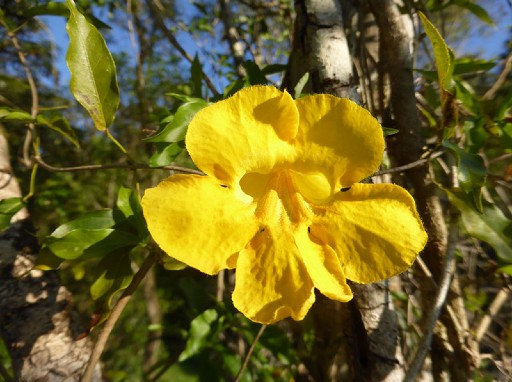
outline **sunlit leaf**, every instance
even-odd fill
[[[30,122],[33,120],[32,116],[28,113],[21,110],[17,110],[9,108],[3,107],[1,108],[0,109],[0,120],[8,120],[24,122]]]
[[[306,72],[299,80],[294,88],[294,98],[296,99],[300,98],[303,92],[303,90],[307,83],[309,79],[309,72]]]
[[[134,190],[125,187],[121,187],[118,194],[117,207],[121,212],[128,222],[138,233],[140,244],[145,242],[149,235],[146,222],[143,216],[142,208],[140,204],[140,199]],[[135,242],[137,240],[134,240],[134,244],[139,244]]]
[[[505,216],[501,210],[494,205],[483,201],[482,213],[478,213],[472,206],[472,200],[468,200],[468,196],[460,192],[458,193],[447,191],[450,202],[461,212],[461,216],[462,222],[468,234],[485,242],[494,248],[498,257],[504,261],[512,263],[512,221]]]
[[[176,112],[173,119],[165,126],[154,135],[146,139],[146,141],[153,142],[170,142],[168,143],[183,141],[185,138],[189,123],[198,111],[208,105],[208,103],[200,98],[196,100],[187,102],[180,106]]]
[[[481,189],[485,182],[487,175],[487,170],[481,156],[467,152],[456,145],[448,141],[443,141],[443,145],[451,150],[456,156],[458,164],[458,178],[461,188],[466,194],[471,196],[475,207],[478,211],[483,212],[482,208]]]
[[[115,230],[107,228],[105,229],[80,229],[74,230],[68,233],[62,238],[48,237],[44,245],[57,256],[66,260],[72,260],[82,256],[85,250],[94,244],[99,242],[109,236]]]
[[[1,231],[8,227],[13,216],[25,206],[20,197],[9,198],[0,200],[0,231]]]
[[[218,319],[218,314],[216,310],[212,309],[208,309],[192,320],[189,335],[185,349],[179,356],[179,361],[181,362],[197,354],[208,344],[212,329],[212,323]]]
[[[62,238],[70,232],[74,230],[81,229],[102,229],[109,228],[113,227],[116,223],[113,216],[113,211],[110,209],[105,209],[103,210],[88,212],[76,219],[60,226],[51,234],[52,237],[57,238]]]
[[[384,136],[390,136],[398,133],[400,131],[397,129],[385,127],[382,127],[383,132]]]
[[[72,94],[89,113],[94,122],[96,129],[103,131],[109,127],[114,119],[115,113],[119,105],[119,92],[114,61],[101,34],[77,9],[73,0],[65,0],[70,12],[70,16],[66,28],[69,35],[70,41],[66,57],[66,61],[71,74],[70,86]]]
[[[424,26],[425,31],[433,46],[436,65],[439,79],[439,83],[442,89],[446,91],[451,91],[452,85],[452,78],[454,67],[454,55],[450,48],[448,47],[443,38],[437,29],[422,12],[418,12]]]

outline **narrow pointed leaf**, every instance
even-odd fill
[[[119,92],[114,61],[101,34],[77,9],[73,0],[65,0],[71,14],[66,28],[70,38],[70,42],[66,57],[67,64],[71,74],[70,86],[72,94],[77,100],[89,113],[94,122],[96,129],[104,132],[113,122],[115,113],[119,105]]]

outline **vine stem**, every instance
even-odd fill
[[[245,357],[242,365],[238,373],[235,378],[234,382],[240,382],[243,373],[247,367],[251,356],[260,338],[267,326],[268,325],[262,325],[260,328]]]
[[[458,230],[457,221],[457,214],[452,210],[451,215],[451,219],[448,238],[448,247],[446,251],[446,255],[443,270],[443,275],[439,285],[434,305],[427,320],[427,327],[422,339],[417,348],[413,358],[408,368],[404,381],[407,382],[414,382],[421,369],[430,347],[435,326],[438,319],[444,306],[455,269],[455,249],[457,241]]]
[[[144,261],[140,268],[134,276],[131,282],[122,294],[105,323],[103,329],[100,333],[98,338],[95,344],[90,358],[88,364],[82,377],[81,382],[91,382],[94,374],[94,370],[96,365],[99,360],[104,349],[110,334],[124,309],[138,286],[151,268],[157,261],[157,257],[153,254],[149,254]]]

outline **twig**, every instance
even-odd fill
[[[482,97],[483,100],[489,100],[494,99],[498,91],[504,84],[506,80],[508,75],[512,69],[512,53],[510,53],[507,58],[504,65],[503,69],[495,83],[491,87]]]
[[[171,45],[175,47],[178,51],[189,63],[193,63],[193,59],[186,51],[177,40],[172,33],[166,26],[164,21],[161,16],[160,10],[156,6],[154,3],[154,0],[146,0],[146,4],[148,5],[150,12],[157,24],[171,44]],[[216,89],[209,77],[203,71],[203,78],[208,87],[215,97],[219,95]]]
[[[242,365],[238,373],[235,378],[234,382],[240,382],[243,373],[245,369],[246,369],[250,358],[260,338],[267,326],[268,325],[262,325],[259,330],[250,347],[245,357]]]
[[[512,153],[507,153],[502,155],[501,155],[497,157],[493,158],[489,160],[488,159],[488,164],[489,164],[500,161],[505,160],[511,158],[512,158]]]
[[[496,315],[499,311],[505,302],[509,297],[511,293],[510,289],[506,288],[502,288],[495,297],[488,310],[488,312],[481,320],[476,330],[475,339],[479,343],[481,341],[489,326],[491,322]]]
[[[0,23],[4,26],[11,41],[17,52],[20,61],[24,69],[30,89],[32,101],[31,110],[31,118],[35,120],[38,113],[38,93],[36,84],[29,67],[25,55],[22,50],[18,40],[14,32],[10,31],[8,25],[4,23],[3,19],[0,17]],[[23,161],[25,166],[29,167],[33,164],[30,158],[30,148],[35,132],[35,127],[33,123],[29,123],[27,133],[25,137],[23,148]]]
[[[120,298],[112,310],[110,315],[105,323],[102,331],[101,331],[93,349],[90,359],[83,376],[81,380],[83,382],[91,382],[94,374],[94,370],[96,365],[99,360],[107,342],[109,336],[116,323],[131,297],[140,283],[157,260],[157,257],[152,254],[149,254],[144,261],[140,268],[134,276],[131,282],[125,290]]]
[[[436,296],[434,305],[427,320],[427,330],[417,348],[413,359],[408,368],[404,381],[407,382],[414,382],[417,375],[420,371],[428,351],[429,351],[435,325],[439,317],[445,303],[455,268],[455,258],[454,254],[456,245],[458,228],[457,229],[456,219],[452,219],[450,226],[448,240],[448,244],[442,278],[439,284],[439,288]],[[452,212],[452,217],[456,214]]]
[[[428,162],[441,156],[445,152],[441,151],[439,151],[432,154],[425,158],[420,159],[416,161],[409,163],[405,165],[392,168],[379,171],[373,174],[373,176],[377,176],[392,173],[399,172],[415,168],[420,166]]]
[[[166,170],[170,170],[185,173],[200,175],[205,175],[204,173],[198,170],[190,169],[185,167],[170,165],[165,166],[151,167],[146,164],[131,163],[121,164],[92,165],[65,167],[57,167],[47,164],[38,154],[34,158],[35,162],[48,171],[53,172],[71,172],[90,171],[114,169],[125,169],[134,170],[139,169],[156,170],[161,169]]]

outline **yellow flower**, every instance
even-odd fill
[[[259,86],[243,89],[230,98],[211,105],[198,112],[190,124],[186,138],[186,146],[194,162],[206,175],[174,175],[161,182],[157,187],[147,190],[142,200],[143,211],[153,238],[169,255],[211,276],[225,268],[236,268],[236,282],[232,297],[235,307],[251,320],[263,323],[272,323],[290,316],[297,321],[303,319],[315,300],[314,287],[331,299],[346,302],[353,297],[346,278],[358,283],[369,283],[384,279],[405,271],[413,262],[426,243],[427,237],[415,207],[414,200],[406,190],[393,184],[365,184],[357,183],[374,172],[382,160],[384,141],[381,126],[367,111],[349,100],[326,95],[314,95],[295,100],[287,93],[272,87]]]

